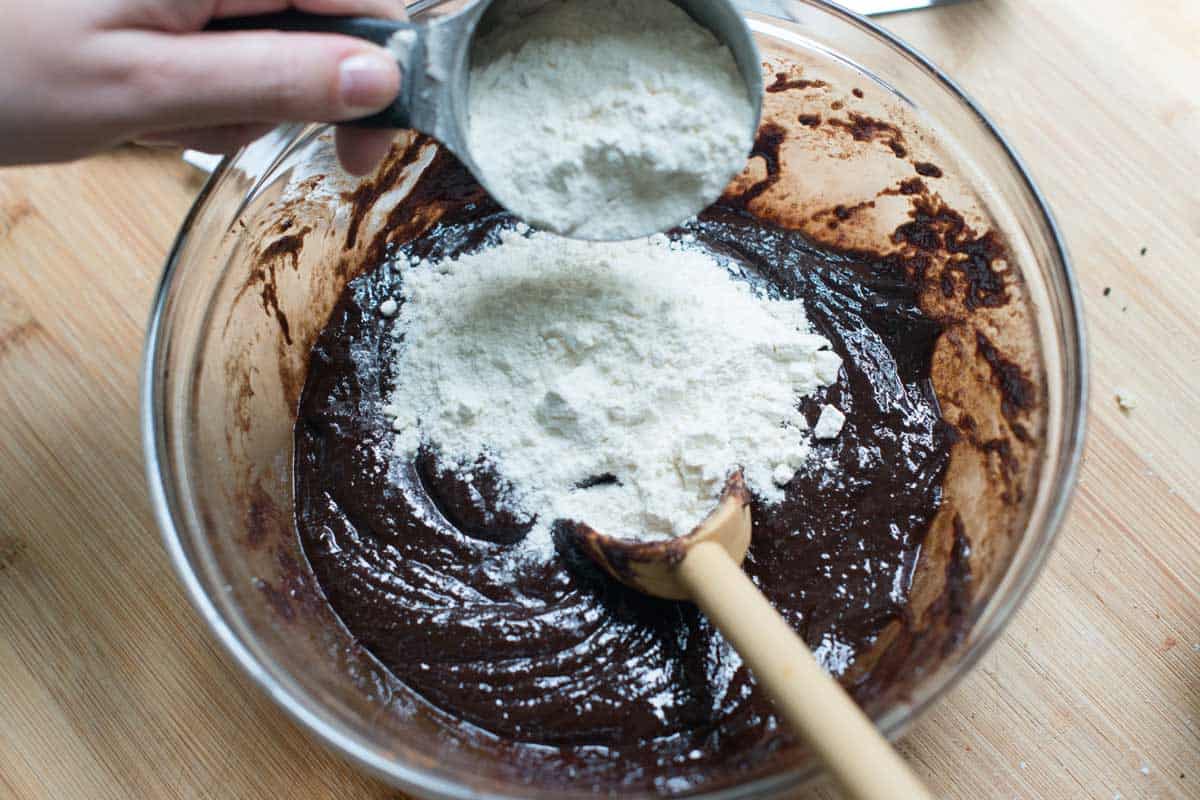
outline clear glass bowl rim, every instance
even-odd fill
[[[894,708],[877,721],[884,734],[894,740],[968,673],[1001,634],[1039,575],[1071,503],[1085,441],[1088,376],[1086,335],[1077,281],[1062,234],[1046,201],[1017,153],[984,111],[945,73],[909,45],[864,17],[826,0],[803,0],[902,53],[934,79],[974,115],[1002,149],[1036,205],[1049,232],[1062,273],[1065,303],[1059,310],[1067,326],[1066,354],[1078,367],[1062,391],[1076,400],[1064,410],[1062,450],[1057,464],[1043,465],[1058,474],[1041,531],[1030,531],[1038,541],[1022,543],[1034,546],[1022,559],[1014,554],[1014,569],[1007,574],[971,632],[966,651],[919,684],[909,704]],[[142,365],[140,403],[143,454],[153,510],[171,563],[193,606],[231,657],[260,688],[304,729],[327,746],[399,788],[426,797],[454,800],[482,797],[503,798],[520,796],[482,793],[472,787],[378,755],[342,729],[314,713],[292,687],[285,686],[270,674],[228,625],[208,595],[184,548],[179,510],[170,498],[171,490],[163,464],[169,462],[167,434],[156,411],[163,406],[157,366],[162,358],[167,303],[184,244],[197,217],[232,160],[226,157],[214,171],[192,205],[171,248],[152,305]],[[717,800],[772,795],[801,786],[817,774],[819,766],[810,765],[699,796]],[[418,2],[413,8],[419,10],[434,3]]]

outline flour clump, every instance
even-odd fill
[[[493,471],[505,489],[502,503],[534,521],[530,545],[550,548],[550,528],[556,519],[578,519],[610,535],[639,539],[685,535],[713,509],[728,473],[741,466],[749,487],[768,503],[782,501],[786,478],[806,464],[810,435],[797,401],[826,383],[835,358],[824,338],[810,331],[801,300],[760,297],[747,282],[732,276],[711,253],[660,236],[627,242],[594,243],[508,230],[497,245],[439,263],[399,264],[403,279],[394,329],[394,370],[403,383],[383,412],[393,418],[396,456],[410,460],[423,448],[435,456],[440,467],[470,479],[480,467]]]
[[[535,226],[575,238],[626,240],[670,228],[713,202],[747,161],[755,125],[754,109],[730,50],[669,0],[552,0],[526,15],[507,14],[493,30],[483,33],[473,47],[469,99],[469,147],[495,199]]]

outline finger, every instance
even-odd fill
[[[317,14],[367,16],[395,19],[406,19],[404,0],[218,0],[211,13],[212,17],[242,16],[278,12],[293,6],[299,10]]]
[[[312,13],[332,15],[368,16],[396,19],[407,19],[404,0],[174,0],[167,2],[160,0],[125,0],[106,11],[107,28],[135,28],[179,33],[199,31],[213,18],[257,15],[282,11],[292,7]]]
[[[323,14],[357,15],[382,17],[392,19],[407,19],[406,6],[404,0],[295,0],[293,4],[300,10]]]
[[[340,127],[336,133],[335,141],[338,160],[346,171],[353,175],[364,175],[372,171],[388,153],[397,134],[395,130],[387,130]]]
[[[292,4],[287,0],[218,0],[208,13],[210,18],[214,18],[255,15],[279,12],[288,8]]]
[[[113,47],[125,47],[134,54],[135,66],[124,87],[126,112],[144,128],[207,127],[248,122],[340,121],[369,115],[389,105],[398,93],[400,77],[395,59],[385,49],[355,38],[324,34],[258,32],[198,33],[171,36],[140,32],[112,33]]]
[[[153,132],[138,137],[138,143],[155,146],[176,146],[208,153],[230,154],[271,132],[275,126],[267,124],[243,124]]]

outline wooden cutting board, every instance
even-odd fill
[[[1200,3],[1189,0],[1137,4],[1115,0],[979,0],[883,20],[958,79],[1010,136],[1057,213],[1072,251],[1087,311],[1092,370],[1089,444],[1073,510],[1043,576],[1012,624],[975,670],[900,745],[917,769],[944,798],[1200,798],[1200,280]],[[0,171],[0,798],[395,798],[399,796],[311,742],[225,658],[183,597],[159,544],[144,485],[136,405],[142,334],[164,253],[201,182],[174,154],[128,149],[73,165]],[[1113,400],[1118,387],[1135,395],[1138,408],[1123,414]]]

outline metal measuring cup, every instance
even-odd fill
[[[371,116],[345,123],[369,127],[414,129],[437,139],[464,164],[484,189],[495,195],[471,153],[468,142],[468,94],[472,51],[476,36],[497,25],[504,7],[515,4],[513,0],[479,0],[456,12],[424,23],[366,17],[329,16],[291,10],[279,13],[218,19],[209,24],[207,30],[270,30],[333,33],[360,38],[388,48],[395,56],[402,73],[401,91],[389,107]],[[763,89],[759,54],[745,21],[730,0],[670,0],[731,50],[754,110],[752,126],[756,129],[760,115]],[[531,10],[541,4],[534,0],[516,0],[522,10]]]

